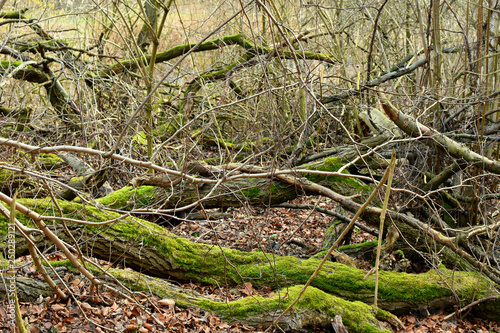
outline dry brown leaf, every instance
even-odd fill
[[[221,323],[220,322],[217,326],[219,327],[218,328],[222,329],[226,329],[231,327],[231,326],[224,322]]]
[[[155,316],[161,323],[165,323],[167,321],[168,317],[168,316],[162,313],[156,313]]]
[[[125,332],[134,332],[138,329],[137,325],[131,324],[127,324],[129,325],[125,325]]]
[[[109,307],[103,307],[101,310],[101,314],[105,317],[107,317],[109,314],[111,310],[111,308]]]
[[[252,282],[247,282],[237,287],[238,291],[247,296],[250,296],[256,294],[256,292],[251,283]]]
[[[158,304],[162,306],[169,306],[171,308],[175,306],[175,301],[171,299],[162,299],[158,301]]]
[[[64,309],[64,306],[63,306],[59,304],[53,304],[51,307],[52,310],[56,312],[60,311]]]
[[[88,310],[89,311],[93,309],[91,305],[89,303],[85,302],[83,302],[82,304],[81,302],[81,306],[84,310]]]

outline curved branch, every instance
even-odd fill
[[[368,88],[377,86],[385,82],[399,77],[407,74],[413,71],[418,68],[423,66],[429,62],[424,58],[417,61],[411,65],[405,68],[394,71],[383,75],[373,80],[367,82],[362,86],[360,86],[360,89],[351,89],[342,93],[329,96],[325,97],[320,100],[322,104],[338,103],[352,96],[358,95],[364,91]]]

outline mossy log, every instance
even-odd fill
[[[222,183],[218,185],[208,184],[195,184],[170,176],[157,176],[155,177],[145,177],[134,180],[135,187],[128,186],[116,191],[105,197],[99,199],[99,203],[110,208],[126,210],[136,210],[143,208],[140,212],[144,212],[147,207],[155,209],[174,209],[200,202],[204,209],[226,207],[240,207],[245,203],[255,206],[265,206],[274,205],[291,200],[305,193],[300,187],[288,184],[277,179],[263,178],[242,178]],[[354,178],[313,174],[303,174],[307,179],[327,187],[345,196],[355,196],[361,201],[369,192],[371,187]],[[341,158],[333,157],[320,162],[308,164],[303,168],[315,171],[336,172],[345,163]],[[146,187],[141,184],[148,184]]]
[[[167,176],[158,176],[153,178],[148,177],[136,180],[137,187],[128,186],[114,192],[109,195],[98,200],[100,204],[110,208],[131,211],[138,214],[152,213],[157,214],[163,212],[169,214],[173,212],[187,208],[191,208],[201,201],[204,209],[231,207],[241,207],[244,203],[253,206],[263,206],[276,205],[290,200],[304,194],[317,194],[322,192],[306,191],[305,187],[284,182],[276,177],[272,179],[266,178],[244,178],[226,182],[216,187],[211,184],[196,184]],[[390,211],[388,213],[400,232],[411,246],[406,246],[402,249],[407,257],[412,259],[412,255],[421,256],[417,252],[428,253],[430,249],[437,249],[441,254],[441,260],[449,267],[459,264],[462,269],[470,268],[455,252],[436,241],[437,233],[427,233],[426,224],[406,215]],[[354,178],[305,173],[298,176],[304,176],[309,183],[322,185],[336,193],[334,199],[349,212],[356,212],[370,191],[370,187]],[[322,171],[337,171],[343,164],[342,159],[338,157],[332,157],[320,162],[311,163],[302,167],[309,170]],[[369,206],[361,217],[374,227],[378,228],[379,222],[380,209]],[[139,186],[142,184],[154,184],[158,186]],[[310,189],[318,187],[309,185]]]
[[[177,306],[187,308],[200,308],[206,311],[214,312],[227,321],[246,325],[261,326],[269,326],[297,296],[303,285],[298,285],[278,290],[272,295],[268,297],[253,295],[232,301],[210,298],[193,290],[182,288],[163,279],[149,276],[129,270],[125,270],[117,268],[106,268],[107,273],[111,275],[132,291],[140,291],[158,296],[163,299],[172,299]],[[353,332],[390,332],[384,329],[379,321],[386,321],[397,327],[398,321],[393,314],[358,301],[352,302],[324,292],[314,287],[310,287],[293,310],[285,315],[277,324],[282,329],[286,331],[297,331],[307,327],[330,327],[332,318],[341,314],[344,324]],[[30,302],[36,300],[40,295],[44,297],[52,296],[53,292],[47,284],[39,280],[23,278],[17,278],[17,284],[19,292],[19,299],[24,302]],[[77,271],[68,260],[51,263],[59,271],[66,270]],[[92,272],[99,276],[102,281],[106,281],[116,287],[109,277],[102,275],[99,270],[90,265]],[[0,284],[0,297],[6,297],[5,289]]]
[[[118,221],[119,214],[112,212],[104,212],[88,205],[58,201],[59,205],[65,217],[95,222],[116,220],[111,224],[89,225],[69,225],[75,237],[92,249],[92,256],[118,263],[149,275],[182,281],[196,281],[209,284],[235,285],[250,281],[257,287],[266,285],[281,288],[305,283],[319,264],[319,260],[315,259],[302,260],[294,257],[275,256],[259,252],[247,253],[205,244],[197,244],[171,234],[159,226],[148,222],[128,217]],[[464,305],[471,301],[477,286],[476,299],[496,294],[493,283],[473,272],[450,271],[442,267],[420,275],[392,272],[380,272],[378,303],[380,308],[396,313],[403,313],[413,310],[427,308],[448,308],[459,305]],[[312,282],[311,286],[324,292],[351,301],[359,301],[369,304],[373,303],[375,279],[371,276],[365,279],[366,271],[336,263],[328,262]],[[58,211],[50,200],[30,199],[20,199],[19,202],[41,214],[50,215]],[[496,300],[482,303],[477,307],[478,313],[496,320],[500,319],[500,302]],[[54,220],[54,231],[63,241],[72,242],[58,223]],[[19,239],[16,248],[18,254],[26,253],[23,240]],[[36,240],[39,248],[52,245],[37,235]],[[1,233],[6,234],[7,219],[0,219]],[[29,225],[29,221],[23,216],[17,216],[24,225]]]

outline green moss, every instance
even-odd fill
[[[85,176],[75,176],[77,177],[73,177],[70,179],[70,183],[78,183],[85,179]]]
[[[272,183],[271,182],[268,190],[270,194],[277,194],[281,192],[281,189],[277,183],[273,182]]]
[[[327,254],[328,250],[323,250],[325,251],[321,251],[313,255],[311,258],[316,259],[320,259],[322,258]]]
[[[76,269],[72,264],[69,259],[64,259],[66,260],[52,261],[48,261],[49,264],[53,267],[65,267],[72,271],[75,270],[76,272]],[[46,262],[42,260],[43,261],[41,261],[43,265],[46,265]]]
[[[0,66],[5,70],[13,67],[17,67],[21,65],[23,63],[20,61],[0,61]],[[30,67],[32,66],[27,66]]]
[[[35,156],[37,160],[41,165],[44,169],[48,170],[60,168],[68,164],[60,157],[56,154],[50,153],[41,153],[43,154],[39,154],[35,155]],[[20,155],[27,158],[27,159],[31,161],[31,154],[23,152],[19,152]]]
[[[62,158],[55,154],[39,154],[37,157],[38,161],[41,163],[44,168],[49,170],[51,169],[55,169],[63,167],[66,163]]]
[[[289,314],[301,313],[302,323],[306,326],[321,325],[326,327],[329,323],[329,319],[338,314],[342,315],[343,322],[350,332],[389,332],[380,328],[379,324],[374,314],[376,312],[372,307],[360,302],[350,302],[340,298],[333,296],[313,287],[308,287],[300,299]],[[203,308],[216,312],[227,318],[236,317],[242,320],[267,313],[279,312],[285,310],[298,296],[303,286],[294,286],[277,292],[274,296],[267,298],[257,295],[228,303],[219,302],[206,299],[202,299],[198,301],[198,305]],[[319,312],[325,314],[323,317],[317,315]]]
[[[261,194],[261,191],[259,187],[250,187],[252,188],[244,189],[241,191],[245,196],[249,198],[257,196]]]
[[[97,201],[101,204],[111,208],[120,209],[126,209],[139,208],[149,204],[151,200],[155,198],[155,186],[141,186],[136,188],[131,186],[127,186],[113,192],[109,195],[99,199]]]
[[[378,244],[378,241],[369,241],[365,242],[356,244],[352,244],[346,245],[339,247],[339,251],[341,251],[343,249],[354,249],[361,248],[367,246],[373,246]]]
[[[13,173],[11,170],[1,169],[0,170],[0,184],[4,184],[8,181],[12,179],[13,175]]]
[[[315,183],[321,184],[329,187],[335,189],[335,183],[340,184],[344,184],[356,191],[361,193],[370,191],[370,187],[368,185],[361,182],[356,179],[347,177],[331,176],[319,175],[315,174],[311,174],[306,176],[307,179]],[[341,158],[337,157],[331,157],[326,159],[320,164],[315,163],[307,166],[308,169],[313,170],[332,172],[336,172],[346,163]],[[345,169],[342,173],[349,174]]]
[[[415,302],[425,302],[431,299],[452,296],[451,291],[445,286],[441,287],[434,285],[432,278],[440,277],[435,272],[428,275],[418,275],[390,272],[380,272],[379,297],[390,301],[401,300]],[[312,285],[320,289],[333,294],[341,291],[343,295],[348,295],[352,298],[364,301],[372,300],[375,283],[374,277],[364,278],[365,272],[361,270],[336,263],[327,262],[324,267],[313,281]],[[314,271],[319,263],[316,259],[301,260],[293,257],[277,257],[275,266],[264,265],[260,266],[241,267],[241,275],[246,276],[260,276],[262,280],[271,279],[273,275],[287,277],[280,282],[293,281],[297,283],[305,283],[309,277]]]
[[[127,218],[118,223],[114,224],[112,228],[108,225],[97,226],[89,225],[86,228],[91,232],[106,230],[111,235],[117,231],[121,231],[123,237],[128,237],[129,240],[136,240],[141,237],[143,238],[150,237],[155,231],[162,234],[166,231],[156,224],[142,220],[139,222],[147,228],[142,227],[138,228],[137,219]],[[98,222],[103,222],[115,219],[123,215],[118,213],[102,211],[92,206],[86,205],[84,206],[78,203],[59,200],[58,204],[61,209],[64,216],[68,218],[87,221]],[[59,212],[50,199],[18,199],[17,201],[32,210],[38,214],[46,216],[59,216]],[[22,214],[17,214],[16,216],[20,222],[29,227],[35,226],[31,219]],[[0,216],[0,231],[2,235],[6,233],[7,220]]]
[[[398,317],[393,314],[389,312],[379,308],[376,309],[376,315],[375,313],[376,318],[382,321],[389,321],[393,320]]]

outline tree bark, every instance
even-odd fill
[[[302,286],[299,285],[278,290],[272,295],[265,297],[253,295],[232,301],[209,298],[195,291],[183,288],[164,280],[133,271],[113,268],[106,268],[107,272],[129,289],[153,294],[165,299],[172,299],[177,306],[191,308],[200,308],[206,311],[215,312],[226,321],[255,326],[270,326],[274,320],[296,297]],[[295,308],[278,322],[278,326],[285,331],[297,331],[309,327],[329,327],[331,318],[339,313],[343,313],[345,325],[353,332],[387,332],[380,323],[380,321],[387,321],[399,329],[397,318],[389,312],[358,302],[352,302],[324,292],[311,286]],[[17,282],[19,293],[19,299],[24,302],[32,302],[39,298],[54,295],[47,283],[35,279],[17,278]],[[59,261],[58,270],[67,270],[76,271],[69,261]],[[98,277],[103,280],[108,279],[107,283],[113,284],[112,279],[106,276]],[[6,297],[5,291],[0,284],[0,297]],[[101,274],[96,268],[92,273]]]
[[[270,286],[282,288],[288,286],[304,284],[319,264],[319,260],[313,259],[301,260],[294,257],[285,257],[257,252],[247,253],[205,244],[194,243],[171,234],[155,224],[129,217],[109,225],[88,225],[84,228],[78,225],[72,225],[71,229],[76,238],[91,249],[94,257],[117,263],[148,275],[183,281],[196,281],[210,284],[235,285],[250,281],[255,286]],[[494,294],[489,280],[472,272],[451,271],[443,267],[437,271],[433,270],[419,275],[393,272],[381,272],[380,276],[378,301],[380,308],[397,314],[423,308],[448,308],[460,303],[466,303],[472,300],[476,286],[479,286],[476,298],[486,297]],[[364,278],[366,273],[362,270],[336,263],[328,262],[310,285],[326,293],[352,301],[360,301],[371,304],[373,300],[374,277]],[[94,222],[108,221],[120,217],[117,213],[100,211],[92,207],[60,201],[59,205],[67,218],[85,218]],[[476,309],[479,315],[494,317],[500,319],[500,301],[494,300],[480,304]],[[47,200],[23,200],[18,201],[40,213],[52,211],[55,207]],[[53,232],[65,241],[71,243],[71,239],[55,220]],[[36,236],[37,245],[41,250],[50,245],[44,237]],[[20,238],[15,246],[18,254],[26,254],[24,244]],[[21,216],[17,218],[24,224],[28,223],[27,219]],[[6,226],[7,219],[1,218],[0,225]],[[2,229],[2,234],[6,235],[6,229]],[[449,286],[455,286],[453,292]]]

